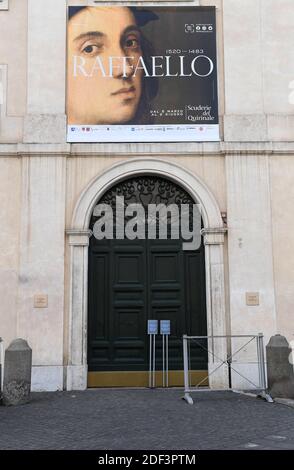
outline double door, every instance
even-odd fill
[[[92,236],[89,248],[89,263],[88,354],[89,386],[146,386],[148,382],[149,356],[149,339],[147,335],[147,319],[171,320],[171,334],[169,338],[169,355],[170,385],[181,385],[183,381],[183,367],[182,336],[185,332],[190,335],[206,335],[206,312],[204,246],[196,251],[182,251],[182,240],[106,240],[98,241]],[[197,376],[195,380],[204,376],[207,369],[207,356],[204,343],[203,348],[191,343],[191,367]],[[158,335],[156,342],[157,385],[160,385],[162,361],[161,337]]]

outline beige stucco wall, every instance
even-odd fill
[[[33,362],[37,365],[62,365],[63,349],[64,250],[65,182],[65,160],[61,157],[52,158],[46,156],[22,157],[22,174],[21,197],[22,205],[20,235],[20,247],[18,325],[18,335],[27,338],[34,350]],[[48,308],[34,308],[34,296],[40,294],[48,294]]]
[[[27,0],[9,0],[9,11],[0,11],[0,29],[1,33],[0,50],[0,64],[8,64],[7,116],[24,116],[26,109],[26,101],[27,73],[26,69],[27,65]]]
[[[256,334],[263,331],[268,342],[270,336],[276,332],[276,313],[273,268],[271,211],[269,181],[269,157],[265,155],[258,155],[230,155],[226,157],[227,188],[228,202],[228,240],[229,250],[228,254],[230,278],[229,279],[231,322],[233,334]],[[248,306],[246,302],[246,292],[259,292],[260,301],[258,306]]]
[[[0,303],[0,337],[3,338],[5,348],[17,335],[17,315],[19,256],[19,245],[20,225],[21,203],[20,195],[21,189],[21,161],[17,158],[0,158],[0,218],[1,222],[0,239]]]
[[[293,78],[293,70],[291,65],[294,59],[294,26],[293,22],[294,4],[291,0],[223,0],[224,36],[225,110],[225,139],[233,141],[264,141],[269,140],[280,141],[293,140],[294,118],[293,106],[289,101],[289,85]]]
[[[0,66],[6,67],[6,76],[1,79],[0,87],[2,92],[0,98],[0,144],[3,142],[22,142],[23,136],[23,118],[26,112],[27,86],[27,0],[10,0],[8,11],[0,11],[0,32],[1,36],[0,45]]]
[[[287,337],[288,341],[294,341],[294,238],[293,234],[294,226],[294,187],[293,183],[294,167],[294,155],[286,156],[282,155],[278,155],[270,158],[270,163],[272,222],[273,246],[274,272],[276,299],[276,306],[278,314],[277,321],[277,331]]]

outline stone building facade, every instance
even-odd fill
[[[53,0],[10,0],[0,5],[0,201],[1,239],[0,262],[0,333],[6,348],[12,339],[20,337],[27,340],[33,351],[33,390],[85,389],[87,385],[87,337],[89,224],[94,204],[106,190],[125,178],[150,174],[173,180],[201,204],[203,211],[207,324],[208,334],[229,335],[264,333],[266,343],[272,334],[281,333],[291,342],[294,338],[294,239],[293,235],[294,177],[294,6],[293,0],[201,0],[166,2],[134,2],[138,5],[215,5],[217,13],[218,84],[221,142],[201,143],[160,143],[70,144],[66,142],[66,5],[96,5],[104,2]],[[256,363],[239,363],[240,371],[256,379]],[[226,375],[219,374],[211,379],[211,386],[226,386]],[[248,296],[255,293],[256,305],[249,305]],[[38,308],[37,301],[45,303],[45,308]]]

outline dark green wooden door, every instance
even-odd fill
[[[88,354],[88,371],[147,371],[149,366],[149,342],[146,332],[148,319],[171,320],[171,335],[169,339],[169,370],[183,370],[182,345],[182,335],[186,333],[193,335],[206,335],[205,264],[203,246],[197,251],[182,251],[182,240],[106,240],[98,241],[91,236],[89,250],[89,279]],[[207,370],[207,357],[204,350],[194,345],[192,349],[192,368],[198,370]],[[113,201],[113,195],[127,192],[121,184],[115,187],[103,198],[103,202]],[[165,180],[156,178],[157,184],[150,185],[147,189],[156,195],[158,185],[171,184]],[[137,189],[132,194],[131,202],[140,195],[138,180],[133,178],[130,183]],[[157,366],[161,368],[161,336],[157,338]],[[181,201],[187,202],[188,195],[173,184]],[[96,220],[93,216],[91,223],[91,228]],[[124,181],[125,188],[129,188]]]

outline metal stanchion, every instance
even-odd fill
[[[158,321],[156,320],[148,320],[148,335],[150,336],[149,343],[149,388],[155,388],[155,371],[156,351],[156,341],[155,343],[156,334],[158,334]]]
[[[160,323],[160,333],[162,336],[162,351],[163,359],[162,357],[163,366],[162,377],[163,377],[162,381],[163,387],[168,387],[168,335],[170,335],[170,320],[161,320]]]
[[[152,376],[151,372],[152,362],[152,336],[150,333],[149,338],[150,338],[149,343],[149,388],[153,387],[152,386]]]
[[[152,387],[155,388],[155,372],[156,350],[156,334],[153,334],[153,362],[152,379]]]
[[[155,378],[156,368],[156,336],[158,333],[158,320],[148,320],[149,349],[149,388],[155,388],[156,384]],[[169,382],[168,378],[169,368],[168,341],[168,337],[170,334],[170,320],[160,320],[160,333],[162,336],[162,383],[163,387],[168,387]]]
[[[165,386],[165,335],[162,335],[162,352],[163,350],[162,358],[163,362],[162,377],[162,383],[164,388]]]
[[[168,363],[169,365],[168,349],[168,335],[166,335],[166,387],[170,386],[169,385],[168,376],[169,369],[169,367]]]

